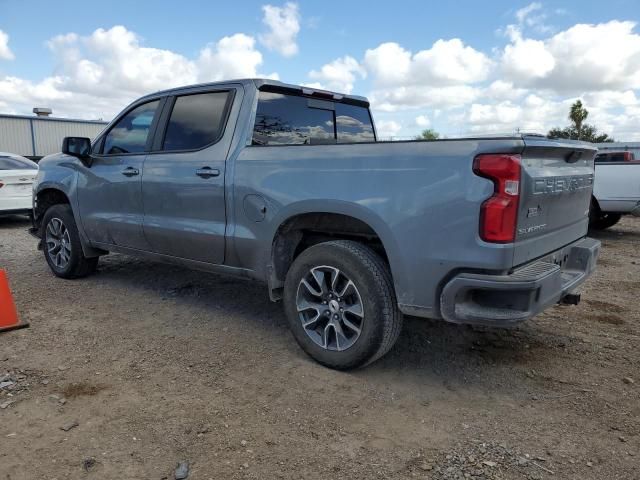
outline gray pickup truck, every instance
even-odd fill
[[[266,80],[249,79],[177,88],[148,95],[131,104],[94,140],[70,136],[63,141],[62,153],[43,158],[34,188],[34,225],[32,232],[41,239],[39,245],[55,276],[74,279],[95,271],[99,257],[113,251],[207,271],[233,274],[265,281],[272,301],[282,300],[293,335],[308,354],[327,367],[347,369],[365,365],[384,355],[398,339],[403,314],[469,324],[511,326],[559,302],[576,303],[580,296],[571,292],[593,272],[601,243],[586,237],[596,149],[589,144],[518,135],[501,137],[395,142],[378,142],[367,99]]]

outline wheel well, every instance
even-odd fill
[[[599,212],[600,208],[599,203],[595,196],[592,195],[591,200],[591,208],[593,208],[595,207]]]
[[[281,291],[288,271],[295,258],[306,249],[316,244],[337,239],[348,239],[358,241],[368,246],[378,253],[388,263],[388,257],[381,240],[375,231],[366,223],[356,218],[347,215],[331,213],[308,213],[295,216],[287,220],[279,227],[272,244],[269,283],[272,300],[277,300],[281,298]]]
[[[71,204],[68,198],[62,191],[55,189],[44,189],[37,194],[34,212],[34,222],[39,228],[44,213],[52,206],[58,204]]]

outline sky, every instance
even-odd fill
[[[89,0],[44,1],[36,0],[0,0],[0,113],[30,114],[33,107],[51,107],[55,116],[109,120],[129,103],[144,94],[175,86],[236,78],[265,77],[346,93],[368,96],[381,137],[410,137],[429,127],[444,136],[521,131],[546,133],[550,128],[566,126],[570,104],[580,98],[590,113],[587,121],[620,141],[640,141],[640,0],[518,2],[505,0],[440,2],[397,0],[390,4],[359,1],[263,1],[221,2],[112,0],[100,3]]]

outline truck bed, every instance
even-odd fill
[[[591,188],[594,148],[581,142],[560,142],[537,137],[514,136],[506,137],[451,139],[432,141],[382,142],[330,145],[254,146],[243,148],[236,159],[233,178],[235,205],[234,219],[243,219],[246,196],[260,195],[266,204],[267,218],[263,221],[231,226],[229,232],[233,238],[231,257],[241,268],[267,264],[264,253],[253,249],[256,239],[269,243],[275,234],[275,229],[289,217],[308,211],[348,214],[370,225],[383,242],[389,258],[400,306],[420,308],[424,316],[439,317],[438,294],[442,281],[458,271],[507,273],[515,267],[559,249],[586,235]],[[481,206],[494,192],[493,182],[474,173],[473,162],[477,155],[496,152],[521,156],[523,173],[517,236],[513,243],[502,244],[483,241],[479,235],[479,217]],[[574,182],[582,182],[578,189]]]

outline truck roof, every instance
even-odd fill
[[[202,87],[223,85],[227,85],[233,83],[239,83],[245,86],[253,86],[258,89],[265,87],[269,87],[286,90],[296,91],[308,95],[316,95],[333,98],[335,100],[349,100],[355,103],[365,104],[369,107],[369,102],[367,98],[362,96],[346,94],[330,91],[308,86],[291,84],[286,83],[276,80],[264,78],[244,78],[240,79],[234,79],[181,86],[152,93],[140,98],[145,98],[161,94],[167,94],[176,93],[196,87]]]

